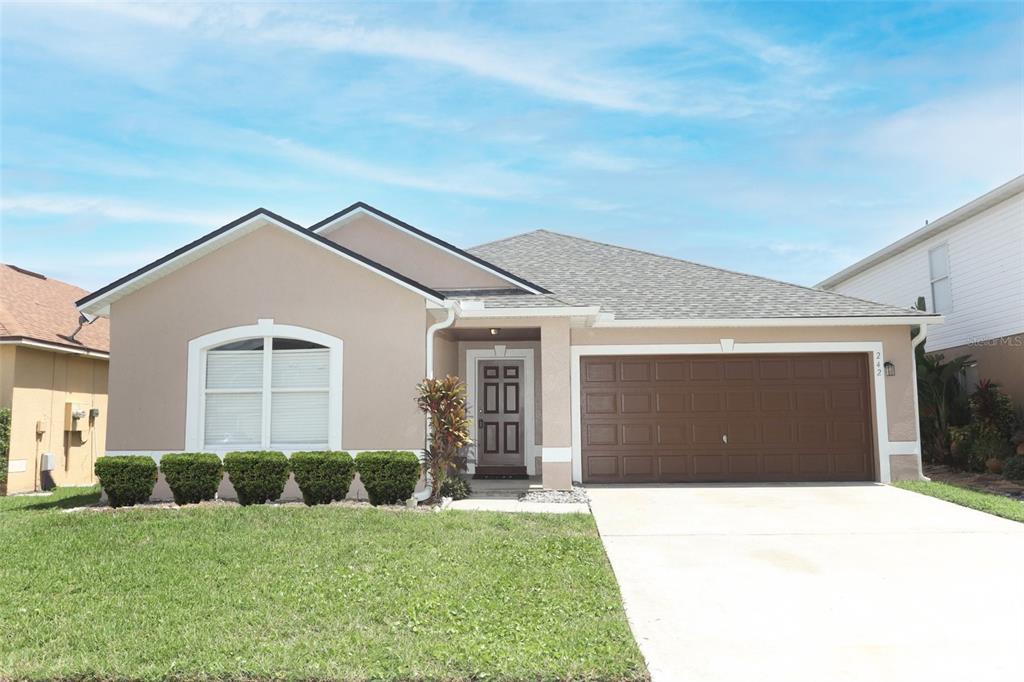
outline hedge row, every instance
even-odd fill
[[[400,503],[412,496],[420,474],[420,461],[414,453],[405,451],[379,451],[359,453],[354,461],[348,453],[339,451],[296,452],[289,458],[277,451],[248,451],[227,453],[222,461],[217,455],[208,453],[179,453],[164,455],[158,469],[163,472],[177,504],[188,504],[213,499],[226,471],[242,505],[259,504],[276,500],[282,495],[289,473],[293,473],[307,505],[325,504],[345,498],[355,473],[359,473],[372,505]],[[146,501],[152,494],[157,479],[158,465],[148,456],[106,456],[96,459],[95,472],[113,507],[134,505]]]

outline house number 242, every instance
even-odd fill
[[[874,360],[876,376],[881,377],[883,373],[882,353],[877,350],[874,354]]]

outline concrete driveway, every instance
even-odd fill
[[[621,589],[630,623],[656,682],[751,681],[819,682],[1016,681],[1024,679],[1021,654],[1024,629],[1024,525],[895,488],[875,484],[795,485],[590,487],[591,506]]]

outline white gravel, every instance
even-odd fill
[[[544,490],[536,490],[525,493],[518,499],[522,502],[536,503],[583,504],[589,503],[589,498],[584,488],[580,486],[574,486],[571,491]]]

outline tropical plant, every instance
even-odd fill
[[[468,481],[458,476],[448,476],[441,486],[441,497],[450,498],[454,500],[460,500],[469,497],[472,493],[471,487]]]
[[[967,424],[970,415],[967,397],[961,380],[971,356],[958,356],[945,363],[943,354],[929,354],[919,353],[917,359],[918,390],[923,454],[929,461],[948,462],[951,458],[951,441],[950,428]]]
[[[993,431],[1008,443],[1014,430],[1016,418],[1011,398],[1003,393],[998,384],[988,379],[982,379],[971,394],[969,401],[972,424],[982,431]]]
[[[457,377],[449,375],[442,379],[432,378],[424,379],[417,387],[417,405],[429,418],[428,447],[424,463],[432,486],[432,501],[438,500],[442,494],[442,488],[451,472],[460,469],[463,463],[462,450],[471,443],[471,430],[472,420],[468,415],[467,408],[466,385]]]

